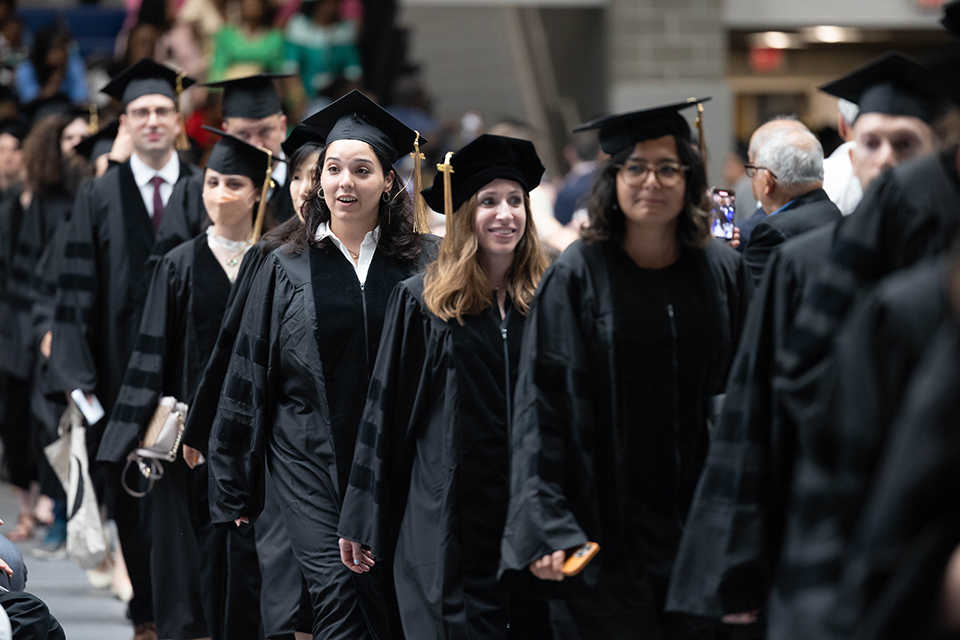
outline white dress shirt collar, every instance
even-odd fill
[[[135,181],[138,187],[143,188],[149,185],[154,176],[160,175],[167,184],[173,185],[178,181],[180,170],[180,164],[178,155],[175,151],[171,156],[170,160],[158,171],[152,168],[140,159],[136,153],[131,154],[130,161],[130,167],[133,173]]]
[[[360,246],[359,259],[355,262],[348,249],[330,229],[329,223],[325,222],[319,224],[316,236],[317,242],[329,237],[355,269],[360,284],[364,285],[370,265],[375,253],[380,235],[379,225],[366,234]]]

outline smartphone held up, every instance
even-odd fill
[[[712,214],[712,232],[715,237],[731,241],[734,237],[735,193],[732,189],[713,188],[711,192]]]

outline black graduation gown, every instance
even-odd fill
[[[233,520],[245,516],[254,524],[264,505],[264,462],[268,465],[280,499],[281,511],[292,545],[310,589],[314,608],[314,636],[318,638],[387,638],[386,613],[378,571],[358,577],[340,563],[336,529],[369,379],[378,349],[387,299],[394,286],[419,270],[419,265],[375,252],[365,284],[361,287],[352,264],[328,241],[294,256],[281,246],[262,264],[248,298],[209,441],[212,516],[215,523],[234,528]]]
[[[18,185],[9,189],[0,203],[0,235],[3,239],[0,255],[0,393],[3,397],[0,401],[0,429],[6,452],[4,459],[11,483],[26,489],[32,480],[37,479],[38,452],[30,409],[33,371],[38,352],[33,337],[31,307],[36,296],[34,273],[44,248],[72,205],[73,197],[61,188],[53,187],[33,197],[28,208],[24,210],[21,204],[22,187]],[[49,477],[44,484],[50,486]]]
[[[176,640],[210,636],[216,639],[228,637],[255,637],[258,626],[259,578],[255,549],[236,532],[214,529],[210,520],[207,495],[207,465],[191,470],[180,456],[173,463],[164,463],[164,475],[142,501],[148,515],[155,614],[159,636]],[[170,395],[190,405],[201,373],[209,358],[232,285],[209,248],[205,234],[170,251],[158,264],[153,275],[136,344],[116,404],[101,441],[99,460],[118,463],[133,449],[145,429],[161,396]],[[249,547],[247,554],[229,555],[230,537]]]
[[[48,366],[49,381],[48,392],[55,395],[78,388],[87,393],[96,393],[108,417],[112,411],[137,336],[143,304],[149,287],[149,274],[145,266],[156,237],[152,223],[128,162],[111,167],[79,192],[66,229],[64,256],[55,302],[51,356]],[[149,570],[149,554],[139,528],[139,505],[119,487],[118,469],[98,469],[98,465],[91,465],[95,478],[104,476],[112,516],[116,522],[135,596],[129,605],[135,625],[153,620]],[[90,461],[95,460],[105,419],[86,432]],[[181,163],[178,182],[197,172],[195,167]]]
[[[827,616],[831,632],[822,637],[892,640],[939,637],[937,628],[942,581],[948,559],[960,544],[960,518],[955,507],[960,499],[960,432],[956,426],[960,410],[960,326],[954,318],[944,320],[930,340],[906,388],[900,410],[893,424],[869,495],[865,503],[840,580],[839,596]]]
[[[50,368],[57,379],[57,391],[80,389],[87,393],[95,393],[108,414],[112,410],[135,340],[149,280],[145,265],[156,236],[128,162],[111,168],[79,193],[67,229],[64,263],[57,294]],[[181,163],[178,183],[199,171],[194,167]]]
[[[802,442],[799,449],[828,455],[804,455],[797,460],[780,575],[770,603],[770,616],[779,630],[790,629],[791,636],[823,637],[833,617],[829,609],[854,527],[873,481],[878,458],[886,447],[890,425],[900,410],[906,387],[932,335],[945,318],[947,308],[943,288],[946,269],[945,259],[936,259],[896,273],[882,280],[864,299],[855,305],[837,338],[835,348],[837,380],[827,401],[831,430],[801,434],[818,437],[819,442]],[[821,578],[818,582],[810,582],[810,576]]]
[[[265,496],[263,516],[254,528],[257,552],[261,574],[261,591],[260,602],[261,622],[265,637],[281,636],[299,631],[311,632],[313,622],[303,623],[303,617],[312,621],[312,610],[308,616],[301,615],[300,607],[305,590],[302,573],[291,548],[289,537],[281,516],[275,488],[267,470],[265,470]],[[245,254],[227,302],[227,306],[211,356],[199,380],[196,393],[187,418],[183,439],[184,443],[207,454],[209,438],[234,345],[240,328],[243,311],[256,274],[269,253],[277,247],[262,240]]]
[[[925,257],[944,253],[960,222],[960,181],[956,169],[956,146],[897,167],[881,175],[871,184],[856,211],[839,224],[829,259],[806,295],[783,347],[777,354],[779,370],[774,382],[785,408],[797,425],[801,447],[797,460],[810,457],[815,461],[829,459],[831,451],[816,449],[819,443],[829,443],[832,426],[829,409],[838,377],[834,347],[835,338],[857,296],[887,274],[911,265]],[[801,557],[801,565],[791,566],[791,558],[781,558],[780,575],[787,581],[780,605],[784,611],[794,611],[810,591],[835,582],[837,573]],[[772,637],[779,637],[781,623],[772,615],[768,626]],[[805,529],[806,513],[798,512],[794,520],[797,529]],[[782,625],[782,633],[790,636],[793,616],[786,616]],[[816,448],[804,449],[806,443]]]
[[[805,286],[827,259],[836,225],[826,225],[786,241],[772,252],[759,287],[754,291],[738,349],[727,381],[725,402],[711,440],[709,452],[687,520],[687,527],[676,558],[667,609],[711,618],[764,607],[780,550],[786,513],[783,497],[789,494],[798,444],[795,425],[784,411],[771,380],[776,371],[775,353],[782,345],[802,300]]]
[[[660,632],[671,638],[691,631],[684,622],[663,617],[654,599],[674,558],[660,557],[655,568],[647,552],[653,533],[637,531],[637,525],[661,525],[674,539],[658,543],[659,550],[677,544],[686,505],[692,495],[706,443],[709,397],[722,391],[746,313],[753,280],[739,254],[715,240],[703,250],[687,252],[701,290],[714,308],[707,316],[716,322],[702,327],[716,343],[700,406],[692,408],[695,434],[651,433],[651,440],[668,447],[659,451],[640,451],[644,460],[656,460],[656,467],[669,470],[666,479],[647,476],[653,503],[676,498],[671,515],[640,524],[633,518],[642,499],[634,484],[637,468],[632,430],[621,414],[625,395],[635,393],[624,380],[618,351],[620,331],[648,331],[664,343],[681,347],[665,322],[643,327],[618,327],[618,299],[609,264],[610,253],[621,249],[577,242],[567,249],[545,274],[526,323],[511,440],[511,500],[502,544],[501,571],[526,572],[531,562],[558,549],[570,549],[590,540],[600,543],[601,552],[579,577],[563,581],[581,592],[566,600],[582,637],[637,638]],[[667,371],[644,372],[645,379],[671,374]],[[675,389],[667,395],[676,401],[681,390]]]
[[[339,536],[368,545],[378,559],[391,558],[401,622],[407,638],[508,638],[508,598],[505,588],[496,582],[501,540],[509,495],[509,407],[516,378],[524,316],[510,305],[504,320],[495,305],[478,315],[445,323],[424,308],[422,274],[401,283],[393,292],[386,312],[385,327],[365,409],[339,527]],[[544,614],[540,627],[545,630],[548,622]],[[514,607],[510,611],[524,613],[523,607]]]

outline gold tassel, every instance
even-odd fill
[[[95,134],[99,131],[98,109],[95,103],[92,101],[89,105],[89,119],[88,130],[91,136]]]
[[[250,244],[256,244],[260,238],[264,220],[268,196],[268,192],[272,182],[271,173],[272,175],[272,151],[262,147],[256,147],[260,150],[267,154],[268,158],[266,173],[261,193],[261,197],[258,208],[251,237]]]
[[[185,124],[181,109],[180,108],[180,99],[183,92],[182,82],[187,73],[181,71],[177,73],[176,82],[177,109],[181,116],[181,121],[180,130],[177,137],[176,144],[176,149],[181,151],[190,149],[190,144],[185,129]]]
[[[446,235],[452,235],[452,219],[453,213],[451,176],[455,171],[450,163],[453,152],[447,152],[443,164],[437,164],[437,170],[443,173],[444,195],[444,213],[446,218],[445,223]]]
[[[697,103],[697,116],[694,124],[698,131],[700,152],[705,169],[707,164],[707,153],[705,139],[705,134],[703,122],[704,107],[701,103]]]
[[[422,184],[421,161],[427,157],[420,152],[419,142],[420,136],[419,132],[415,131],[414,151],[410,155],[414,161],[413,173],[414,203],[414,232],[422,234],[429,233],[430,229],[428,223],[425,205],[421,194]]]

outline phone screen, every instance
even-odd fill
[[[711,192],[711,196],[713,208],[712,232],[715,237],[730,240],[734,238],[735,193],[734,190],[714,188]]]

